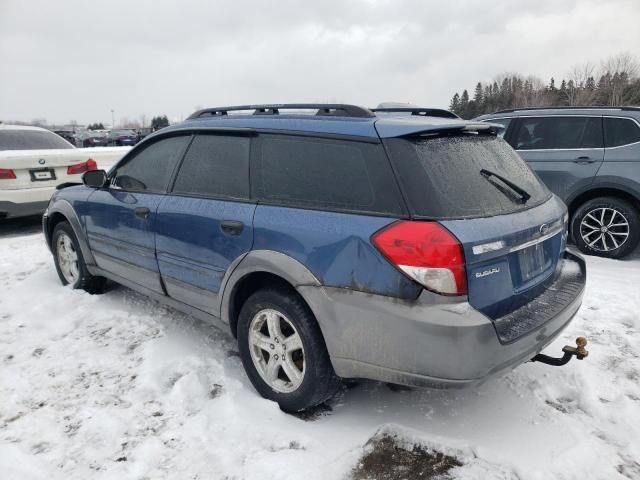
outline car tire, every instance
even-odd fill
[[[59,277],[63,285],[72,285],[72,289],[82,289],[92,294],[101,293],[104,289],[106,281],[105,277],[93,276],[88,272],[77,238],[71,226],[68,222],[64,221],[57,224],[54,229],[51,242],[56,269]]]
[[[576,245],[583,253],[608,258],[619,259],[631,253],[636,247],[640,239],[640,214],[634,206],[625,200],[615,197],[599,197],[590,200],[581,205],[574,215],[571,224],[572,237]]]
[[[240,356],[246,372],[255,389],[265,398],[277,402],[284,412],[297,412],[317,405],[332,397],[340,387],[340,381],[333,369],[321,331],[310,309],[298,294],[283,288],[266,288],[253,293],[245,302],[240,311],[237,329],[237,334]]]

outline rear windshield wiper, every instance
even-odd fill
[[[493,185],[497,187],[502,191],[504,191],[500,186],[492,181],[491,180],[492,177],[495,177],[507,186],[514,192],[517,194],[516,197],[520,203],[526,203],[532,196],[525,190],[509,180],[502,176],[494,172],[485,169],[481,169],[480,173],[483,177],[490,181]]]

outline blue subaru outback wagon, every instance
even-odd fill
[[[465,121],[442,109],[370,109],[349,105],[292,104],[212,108],[196,112],[185,121],[148,136],[107,173],[100,170],[85,173],[82,184],[61,189],[52,197],[42,223],[62,283],[97,293],[108,278],[228,330],[237,338],[243,365],[257,392],[293,412],[321,403],[337,391],[340,378],[364,378],[415,386],[456,387],[474,384],[533,358],[565,328],[580,307],[586,278],[585,262],[567,246],[567,207],[547,189],[490,124]]]

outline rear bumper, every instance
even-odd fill
[[[571,251],[566,251],[561,270],[580,271],[580,287],[562,298],[562,308],[556,308],[548,319],[508,343],[500,340],[495,323],[464,301],[443,297],[424,291],[416,301],[411,302],[341,289],[305,286],[297,288],[315,312],[324,335],[334,368],[339,376],[349,378],[365,378],[408,385],[443,388],[471,386],[529,360],[557,337],[575,315],[581,305],[586,277],[585,263],[581,256]],[[512,326],[517,325],[517,315],[510,319]],[[553,291],[555,283],[547,291]]]
[[[0,190],[0,218],[10,218],[27,216],[41,214],[46,208],[52,195],[56,191],[54,187],[44,187],[40,188],[12,189]]]

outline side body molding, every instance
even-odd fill
[[[220,308],[220,318],[225,324],[230,324],[230,306],[236,286],[249,274],[261,272],[274,274],[284,279],[296,288],[300,286],[321,286],[319,280],[300,262],[284,254],[270,250],[253,250],[246,254],[234,269],[230,269],[223,280],[221,287],[222,294]]]
[[[94,266],[96,263],[87,240],[86,233],[74,208],[66,199],[56,199],[50,206],[48,211],[49,223],[54,214],[58,213],[64,216],[70,224],[78,240],[85,263],[89,266]],[[47,224],[47,232],[48,234],[47,241],[52,232],[50,230],[50,226]]]

